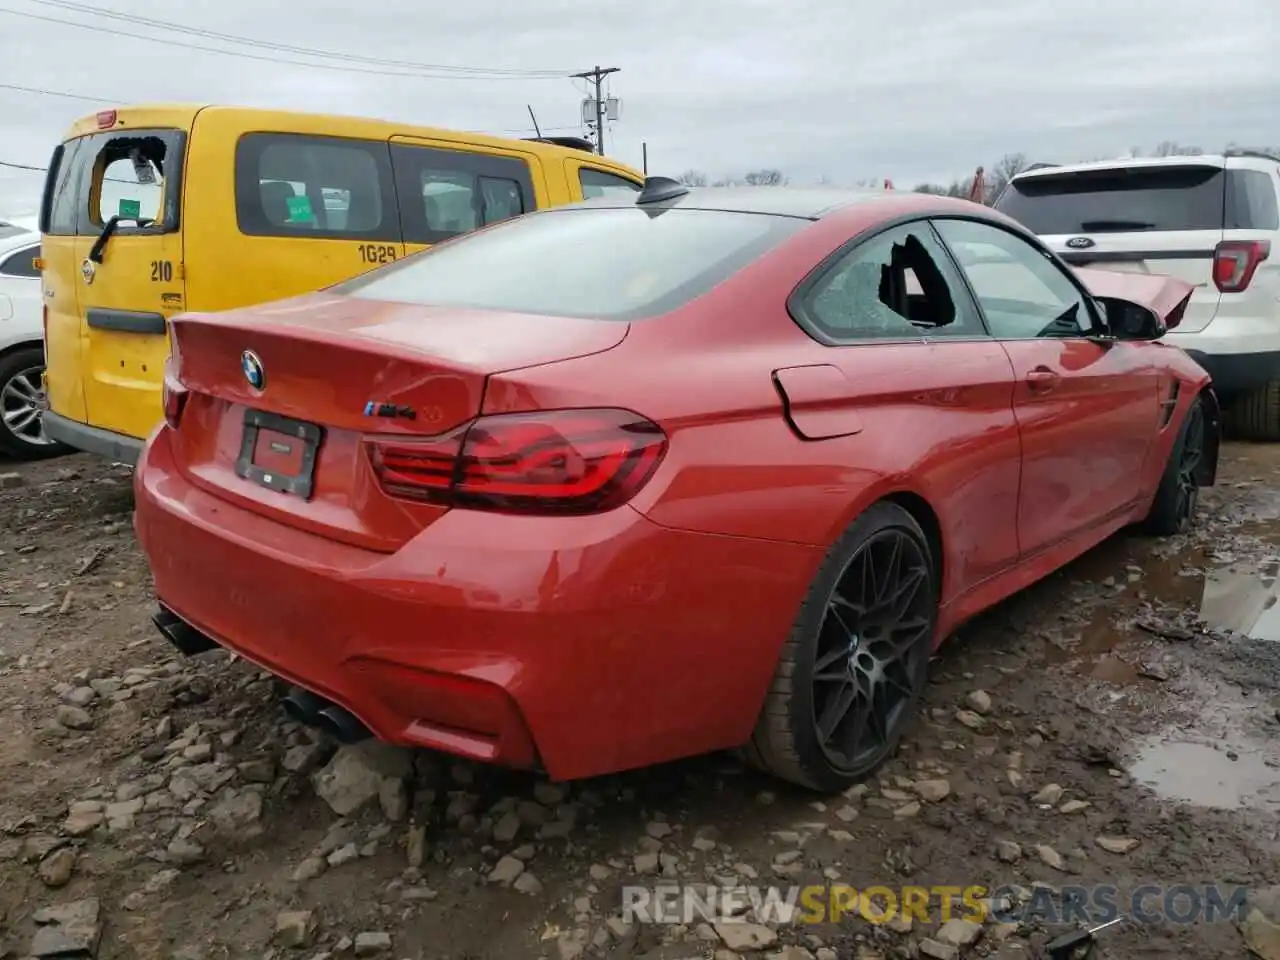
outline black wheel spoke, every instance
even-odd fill
[[[857,699],[857,690],[851,678],[846,676],[846,682],[840,686],[834,695],[830,697],[824,710],[818,721],[818,731],[823,743],[831,740],[833,736]]]

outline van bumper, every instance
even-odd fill
[[[64,417],[46,409],[42,414],[44,432],[50,438],[63,443],[78,450],[130,465],[135,465],[145,442],[136,438],[95,427]]]

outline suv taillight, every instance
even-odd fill
[[[440,437],[420,440],[400,438],[370,440],[371,460],[381,487],[388,495],[442,505],[535,514],[587,514],[611,509],[629,501],[652,476],[666,451],[667,440],[660,427],[634,413],[616,409],[583,409],[485,416]]]
[[[1270,242],[1266,240],[1254,240],[1252,241],[1224,241],[1218,244],[1214,252],[1213,275],[1215,285],[1221,293],[1234,293],[1243,292],[1249,285],[1259,264],[1268,259],[1270,252]]]

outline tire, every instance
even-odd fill
[[[1259,441],[1280,441],[1280,380],[1276,380],[1265,386],[1238,397],[1231,412],[1232,426],[1241,439]]]
[[[836,793],[866,778],[890,756],[916,711],[924,687],[936,629],[938,598],[937,569],[927,537],[911,514],[895,504],[881,501],[859,516],[828,552],[812,583],[781,653],[750,742],[740,752],[749,763],[779,778],[825,793]],[[898,573],[897,602],[882,608],[858,593],[870,559],[873,568]],[[819,709],[828,718],[835,715],[834,703],[852,695],[858,697],[835,730],[855,749],[837,751],[819,732]],[[869,714],[859,723],[864,703],[889,705],[878,728]],[[880,658],[894,646],[902,648],[903,658],[885,667]],[[864,751],[857,746],[868,733],[875,736]],[[898,566],[890,559],[896,543]]]
[[[1197,397],[1184,417],[1172,448],[1151,507],[1142,525],[1149,535],[1164,537],[1185,533],[1193,525],[1198,499],[1200,469],[1207,451],[1207,433],[1209,418],[1202,398]]]
[[[27,415],[29,402],[40,406],[44,401],[41,378],[44,368],[43,350],[37,346],[20,348],[0,358],[0,453],[12,459],[30,461],[47,459],[73,452],[62,443],[45,438],[37,416],[34,431]]]

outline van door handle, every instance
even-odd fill
[[[1056,372],[1044,366],[1040,366],[1030,371],[1025,378],[1031,390],[1037,392],[1046,392],[1052,390],[1061,381],[1061,376]]]

